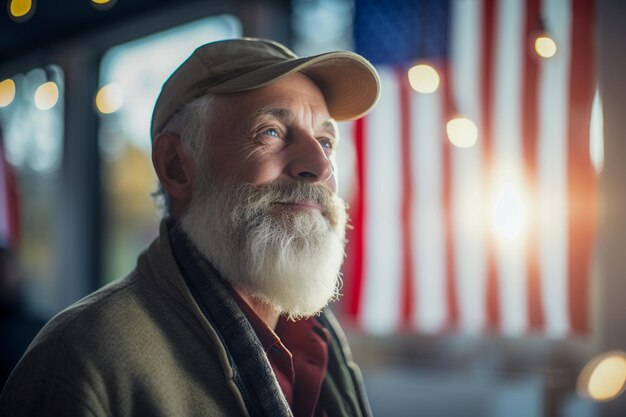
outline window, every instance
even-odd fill
[[[207,42],[240,36],[242,31],[239,21],[231,16],[223,15],[203,19],[154,35],[112,48],[103,57],[100,72],[100,84],[104,99],[102,104],[99,137],[100,150],[103,159],[102,168],[105,200],[104,255],[104,281],[108,282],[125,275],[134,267],[137,255],[158,233],[159,216],[149,194],[156,190],[157,180],[151,164],[150,120],[155,101],[165,80],[197,47]]]
[[[59,290],[54,276],[58,270],[55,219],[58,208],[55,189],[58,190],[64,127],[64,78],[60,67],[51,65],[18,74],[4,81],[2,104],[0,108],[0,125],[3,131],[6,158],[14,171],[16,179],[17,201],[1,201],[5,205],[16,204],[18,208],[18,236],[14,238],[22,270],[25,301],[29,308],[44,318],[56,311],[55,294]]]

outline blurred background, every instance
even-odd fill
[[[340,193],[349,203],[353,228],[349,233],[342,300],[333,307],[345,325],[356,358],[362,369],[375,416],[536,416],[585,417],[626,415],[626,399],[622,394],[626,380],[626,218],[626,156],[625,79],[626,3],[608,0],[292,0],[254,1],[140,0],[3,0],[7,7],[0,13],[0,332],[2,382],[43,323],[72,302],[129,272],[139,253],[157,235],[159,215],[149,194],[157,189],[150,158],[149,123],[154,102],[166,77],[198,46],[209,41],[242,36],[266,37],[282,42],[302,56],[343,48],[361,53],[381,71],[382,93],[376,109],[361,121],[341,124]]]

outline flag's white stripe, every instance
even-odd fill
[[[522,81],[523,57],[526,41],[523,31],[525,12],[524,2],[520,0],[512,1],[500,0],[497,6],[497,14],[498,24],[495,31],[496,42],[495,57],[494,97],[492,113],[493,123],[494,176],[491,180],[497,204],[516,206],[516,200],[521,192],[523,163],[520,130],[521,87]],[[517,237],[512,237],[496,245],[496,256],[500,293],[501,321],[501,331],[506,334],[520,334],[525,330],[527,321],[526,288],[526,279],[527,275],[526,260],[521,239]],[[506,210],[500,206],[499,210]]]
[[[475,122],[479,128],[479,138],[476,145],[467,149],[452,148],[452,172],[443,175],[452,175],[452,193],[453,227],[455,239],[454,254],[459,300],[460,326],[463,331],[476,332],[483,328],[485,315],[486,254],[484,237],[483,166],[483,138],[480,134],[482,130],[479,122],[482,118],[480,92],[482,7],[480,2],[457,1],[452,2],[451,45],[452,91],[459,113]]]
[[[396,79],[394,72],[383,68],[379,72],[381,80],[381,95],[377,107],[368,117],[366,125],[366,202],[365,250],[364,259],[364,278],[365,282],[361,317],[365,329],[373,333],[382,333],[394,331],[399,321],[399,300],[401,300],[402,236],[400,216],[400,205],[402,200],[401,155],[401,132],[400,113]]]
[[[592,105],[590,125],[590,158],[597,174],[600,174],[603,168],[604,162],[604,139],[603,134],[604,130],[602,101],[599,89],[596,87]]]
[[[540,264],[543,300],[546,320],[546,333],[553,336],[562,336],[567,332],[569,325],[567,314],[567,138],[567,127],[570,45],[570,3],[566,0],[543,0],[543,14],[548,29],[558,44],[558,54],[551,59],[542,61],[540,70],[539,99],[539,119],[538,200],[539,208]]]
[[[7,169],[5,157],[2,153],[2,149],[0,147],[0,246],[8,244],[10,241],[9,210],[9,204],[12,204],[9,200],[8,191],[6,186],[7,182],[7,175],[6,171]]]
[[[412,98],[412,116],[411,161],[412,175],[414,182],[413,203],[412,258],[414,262],[414,273],[413,282],[415,309],[413,323],[420,331],[431,332],[443,329],[446,319],[446,275],[442,183],[443,177],[442,146],[443,133],[442,124],[442,100],[440,92],[429,94],[413,93]]]

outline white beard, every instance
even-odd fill
[[[206,177],[194,183],[194,196],[181,220],[182,228],[199,250],[230,284],[248,295],[271,305],[293,320],[318,314],[329,302],[338,298],[341,285],[340,268],[344,258],[345,230],[347,219],[345,204],[340,198],[322,186],[304,182],[289,184],[273,184],[260,186],[224,184]],[[322,206],[322,214],[316,210],[293,210],[282,208],[276,202],[313,201]]]

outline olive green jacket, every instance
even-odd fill
[[[248,416],[258,414],[248,408],[234,378],[236,370],[216,328],[205,318],[188,289],[173,256],[167,228],[163,223],[160,235],[139,258],[137,266],[129,276],[98,291],[60,313],[48,323],[35,339],[9,379],[0,397],[0,416],[65,416],[146,416],[161,417],[214,416]],[[368,416],[370,412],[358,369],[352,360],[345,339],[332,314],[327,311],[319,318],[333,336],[329,348],[329,368],[319,397],[328,416]]]

